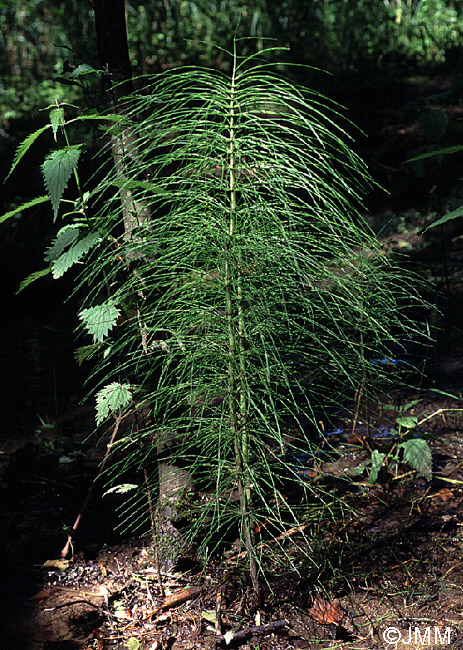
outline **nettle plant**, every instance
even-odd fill
[[[233,53],[231,74],[193,67],[170,70],[139,82],[143,89],[120,102],[117,114],[67,119],[63,103],[50,108],[50,124],[29,136],[15,154],[13,170],[38,136],[48,128],[63,144],[48,156],[42,168],[47,194],[5,215],[3,219],[40,202],[51,201],[55,220],[61,212],[64,223],[44,257],[50,266],[25,280],[23,286],[50,271],[57,279],[78,262],[82,266],[75,288],[87,296],[79,317],[92,342],[76,351],[79,361],[92,359],[98,424],[116,420],[111,439],[112,463],[108,474],[114,489],[129,490],[123,519],[140,527],[151,516],[153,531],[160,525],[152,509],[157,498],[164,514],[175,516],[176,501],[196,491],[202,498],[191,499],[190,531],[209,552],[224,536],[240,534],[248,559],[254,592],[258,595],[263,546],[256,541],[256,530],[264,528],[274,539],[296,525],[304,536],[306,518],[332,511],[334,495],[294,471],[293,459],[303,452],[310,463],[320,446],[319,419],[361,390],[365,394],[382,371],[369,360],[388,353],[382,342],[405,330],[397,304],[409,290],[358,215],[359,198],[368,176],[362,161],[348,148],[336,106],[317,93],[290,83],[259,57],[241,58]],[[73,120],[105,119],[107,145],[92,187],[81,190],[78,173],[80,147],[69,143]],[[79,196],[68,209],[62,194],[73,175]],[[142,475],[139,485],[123,483],[127,470]],[[310,541],[305,546],[310,557]]]
[[[432,453],[424,431],[420,427],[420,423],[415,415],[407,415],[407,411],[417,405],[421,401],[417,399],[399,407],[393,404],[382,405],[382,410],[392,410],[397,411],[395,426],[390,429],[387,435],[384,449],[374,449],[367,465],[371,465],[369,472],[369,483],[377,483],[382,468],[389,469],[394,473],[395,478],[399,477],[399,464],[406,464],[415,472],[417,477],[422,477],[429,482],[432,477]],[[408,476],[411,472],[407,472],[401,476]]]

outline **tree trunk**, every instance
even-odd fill
[[[111,96],[111,101],[113,105],[123,96],[133,91],[132,74],[128,48],[125,12],[125,0],[94,0],[94,10],[98,53],[103,70],[107,73],[106,80],[106,90]]]
[[[123,97],[133,91],[132,73],[128,48],[124,0],[94,0],[94,9],[98,51],[101,65],[106,74],[104,75],[107,107],[114,112],[124,113]],[[177,496],[192,488],[193,484],[191,474],[184,469],[170,463],[168,451],[174,440],[162,440],[157,443],[157,453],[162,458],[158,466],[160,503],[165,505],[162,516],[166,520],[160,523],[164,533],[173,528],[170,519],[176,515],[175,501]],[[124,237],[127,242],[137,236],[136,229],[140,226],[146,225],[149,221],[148,212],[142,203],[135,201],[130,190],[121,187],[120,194],[124,225]],[[118,178],[122,187],[126,178],[123,159],[129,151],[131,156],[137,156],[130,128],[125,127],[117,136],[112,136],[111,149]],[[140,323],[141,344],[143,345],[143,324]]]

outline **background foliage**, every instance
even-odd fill
[[[279,3],[268,0],[218,0],[212,3],[207,0],[151,0],[147,2],[128,0],[126,8],[131,59],[136,73],[156,72],[183,63],[198,62],[215,66],[227,66],[226,60],[212,51],[212,42],[230,50],[234,35],[258,37],[249,43],[249,50],[262,47],[262,37],[274,37],[280,45],[289,46],[291,61],[317,66],[338,73],[366,68],[384,75],[407,71],[416,66],[434,67],[444,63],[455,65],[459,59],[463,38],[462,5],[451,0],[285,0]],[[84,96],[89,101],[94,101],[97,90],[69,85],[72,69],[83,62],[98,68],[93,13],[90,3],[81,3],[77,9],[75,3],[68,0],[50,4],[42,0],[0,2],[0,45],[7,55],[0,62],[1,94],[0,107],[3,119],[22,116],[53,100],[56,95],[70,99]]]

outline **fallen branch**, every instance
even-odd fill
[[[45,607],[43,611],[48,612],[50,612],[77,604],[85,604],[99,610],[101,609],[101,607],[87,600],[83,599],[79,599],[79,600],[72,601],[57,605],[52,607],[46,608]]]
[[[196,587],[192,586],[176,592],[166,597],[163,604],[157,608],[152,612],[151,616],[155,615],[161,611],[166,610],[179,605],[199,595],[203,591],[203,587]]]
[[[265,634],[287,627],[290,623],[286,620],[278,620],[262,626],[254,626],[232,633],[228,633],[224,635],[215,635],[215,641],[225,641],[228,645],[231,641],[246,640],[247,637],[254,634]]]
[[[427,421],[441,414],[443,414],[447,412],[463,412],[463,408],[439,408],[439,409],[417,422],[417,426],[420,426]]]

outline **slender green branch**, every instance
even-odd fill
[[[231,248],[237,228],[237,195],[236,182],[238,171],[236,165],[235,110],[235,87],[237,58],[235,50],[234,64],[230,87],[229,122],[229,170],[228,174],[229,184],[229,245],[226,257],[227,269],[226,273],[227,299],[226,297],[229,325],[229,347],[230,351],[229,368],[229,387],[234,390],[230,395],[230,419],[232,431],[235,437],[236,468],[245,540],[250,568],[250,573],[256,600],[260,601],[260,589],[257,563],[255,555],[255,538],[253,529],[249,464],[247,417],[246,382],[245,349],[244,341],[245,331],[242,278],[242,261],[239,252],[234,262],[234,268],[236,280],[236,309],[233,308],[232,283],[230,264],[230,251],[235,252],[235,247]],[[236,315],[238,320],[238,338],[236,334]],[[238,373],[239,383],[237,387],[236,373]],[[238,417],[238,401],[239,403],[239,420]]]

